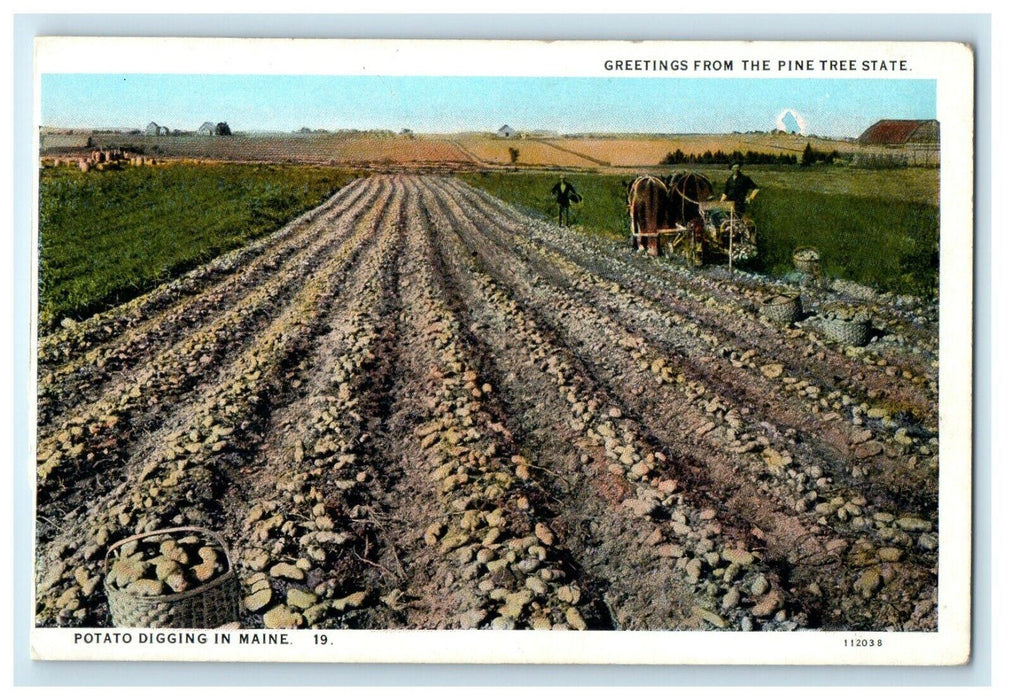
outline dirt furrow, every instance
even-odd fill
[[[545,520],[545,495],[534,477],[538,467],[529,463],[503,425],[504,418],[495,388],[485,380],[473,357],[475,351],[445,295],[430,224],[416,209],[408,217],[408,239],[404,256],[404,310],[401,314],[404,370],[395,385],[399,404],[392,414],[391,426],[399,426],[403,487],[424,494],[405,503],[416,506],[427,526],[419,534],[428,551],[408,545],[406,567],[412,576],[407,585],[407,599],[424,598],[407,616],[408,626],[430,627],[568,629],[607,626],[581,592],[581,578],[563,541]]]
[[[599,338],[610,338],[609,347],[617,343],[644,370],[649,368],[661,386],[679,386],[688,400],[699,406],[700,414],[688,423],[694,430],[718,427],[735,434],[731,448],[736,452],[759,452],[771,446],[783,453],[801,453],[822,472],[888,509],[935,511],[937,503],[931,496],[937,492],[937,440],[907,427],[898,431],[886,428],[882,420],[846,420],[826,401],[841,399],[839,391],[823,393],[820,387],[785,373],[782,365],[758,365],[754,358],[760,347],[723,346],[718,350],[682,333],[683,326],[615,289],[603,290],[565,260],[545,259],[528,250],[529,242],[517,236],[501,241],[496,234],[497,225],[465,204],[459,218],[481,224],[482,240],[476,244],[484,256],[498,255],[499,268],[524,284],[537,283],[529,293],[547,309],[558,306],[561,314],[595,323]],[[630,406],[642,411],[651,407],[640,391],[632,388]],[[576,344],[591,347],[599,344],[593,336]],[[805,493],[816,487],[799,482]],[[599,358],[606,353],[594,350]]]
[[[370,373],[368,390],[364,393],[383,391],[373,402],[375,430],[370,434],[373,451],[382,468],[368,485],[373,505],[369,515],[381,540],[374,563],[388,592],[379,598],[385,605],[372,607],[363,614],[364,626],[379,628],[442,628],[455,625],[457,610],[471,608],[475,600],[458,584],[459,566],[425,539],[429,526],[446,520],[446,508],[440,503],[431,480],[420,466],[426,459],[415,433],[425,414],[426,387],[419,379],[432,369],[422,348],[427,341],[419,334],[415,321],[418,274],[409,261],[419,255],[420,220],[417,185],[408,178],[408,194],[396,247],[398,262],[396,278],[389,281],[395,301],[385,312],[386,332],[390,341],[381,351],[384,371]]]
[[[385,518],[376,484],[385,478],[384,454],[373,445],[386,397],[386,379],[392,370],[390,349],[398,342],[391,316],[395,311],[398,255],[401,249],[404,187],[395,177],[395,189],[376,232],[375,240],[350,273],[340,297],[353,303],[335,304],[325,325],[329,329],[284,380],[297,398],[272,413],[263,428],[263,440],[249,460],[230,473],[222,500],[223,526],[238,555],[238,568],[249,594],[243,600],[249,626],[338,628],[374,626],[366,609],[390,598],[383,590],[395,591],[402,574],[378,561],[390,546],[384,533]]]
[[[487,238],[488,228],[477,229],[470,224],[471,216],[463,215],[454,220],[460,231],[471,232],[470,255],[479,255],[490,261],[497,277],[508,281],[508,287],[525,299],[528,309],[551,318],[550,324],[562,339],[623,402],[622,407],[645,419],[653,432],[669,444],[678,444],[683,456],[700,465],[704,464],[717,485],[732,491],[735,508],[767,532],[770,550],[795,567],[796,577],[804,583],[806,576],[816,576],[824,586],[842,580],[838,577],[820,575],[819,567],[834,555],[877,547],[891,557],[898,542],[911,562],[897,565],[906,577],[932,580],[933,535],[924,540],[926,546],[912,547],[911,529],[915,535],[931,522],[907,511],[902,522],[910,528],[885,527],[874,515],[885,517],[898,510],[892,502],[871,507],[861,490],[842,489],[824,474],[823,464],[806,460],[789,429],[786,440],[762,411],[756,420],[771,429],[754,431],[749,409],[719,396],[710,396],[705,383],[672,376],[664,357],[636,351],[642,339],[609,322],[593,306],[569,304],[567,286],[544,289],[540,272],[523,264],[515,255],[500,254]],[[815,550],[796,552],[798,532],[805,533]],[[623,356],[622,346],[632,347],[632,359],[639,360],[639,374],[630,359]],[[656,376],[657,388],[653,388],[648,366]],[[678,396],[678,385],[686,395]]]
[[[212,385],[193,397],[171,425],[164,426],[150,438],[150,450],[137,450],[124,468],[125,480],[101,497],[79,507],[59,524],[60,532],[51,542],[38,543],[37,618],[40,624],[84,624],[101,622],[105,602],[97,589],[99,564],[106,545],[119,537],[167,526],[213,524],[220,515],[220,497],[233,470],[246,461],[262,439],[264,422],[270,415],[275,398],[284,396],[283,376],[297,363],[319,335],[349,271],[363,249],[373,244],[382,211],[377,206],[356,223],[357,233],[313,271],[308,271],[281,310],[252,342],[225,365]]]
[[[598,590],[620,627],[696,629],[705,620],[709,626],[752,629],[754,624],[789,629],[805,619],[789,609],[776,572],[762,562],[748,523],[729,521],[717,497],[707,492],[704,472],[688,463],[633,419],[625,417],[619,400],[596,382],[585,366],[545,325],[535,310],[520,307],[489,275],[477,254],[454,237],[467,234],[441,209],[449,203],[431,198],[448,264],[456,269],[454,277],[467,294],[461,307],[473,321],[473,329],[491,346],[489,354],[510,390],[512,413],[532,434],[532,448],[545,457],[544,467],[558,475],[556,485],[566,506],[559,516],[583,547],[575,555],[590,571],[608,582]],[[668,605],[648,606],[647,600],[664,600]]]
[[[99,471],[107,471],[122,463],[134,440],[157,424],[164,412],[174,410],[173,399],[195,393],[202,383],[213,382],[222,361],[252,343],[277,314],[285,308],[285,301],[307,275],[312,274],[335,248],[354,251],[368,235],[368,231],[349,224],[325,239],[325,246],[315,258],[299,259],[299,264],[286,266],[285,274],[278,273],[230,308],[222,309],[210,324],[177,340],[137,369],[117,377],[92,403],[39,426],[38,479],[40,506],[65,497],[78,478],[92,479]]]
[[[40,374],[38,392],[38,411],[40,425],[49,422],[57,410],[66,414],[81,403],[95,401],[106,384],[124,373],[131,371],[181,336],[194,333],[214,319],[223,308],[228,308],[263,284],[267,276],[283,276],[290,270],[317,256],[334,242],[330,236],[320,235],[324,230],[352,222],[375,196],[378,185],[373,181],[369,187],[353,187],[346,196],[332,199],[333,212],[319,212],[312,222],[285,236],[245,263],[241,269],[183,298],[173,305],[126,329],[111,340],[78,355],[72,361]],[[161,294],[160,288],[151,294]]]

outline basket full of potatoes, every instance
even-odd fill
[[[154,531],[125,538],[111,545],[105,559],[104,585],[113,626],[119,627],[182,628],[203,629],[220,627],[239,620],[239,584],[226,544],[217,533],[202,528],[182,527]]]

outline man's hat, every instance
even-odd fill
[[[742,164],[739,162],[734,162],[729,166],[729,170],[740,169]]]

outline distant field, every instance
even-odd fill
[[[460,162],[471,162],[469,157],[445,139],[395,137],[387,139],[380,139],[365,137],[357,137],[345,141],[338,150],[326,154],[341,161],[356,163],[407,163],[430,164]]]
[[[589,168],[596,167],[597,163],[579,155],[571,153],[535,139],[507,139],[477,136],[464,136],[454,140],[484,164],[512,165],[509,152],[512,147],[520,153],[515,165],[522,166],[539,166]]]
[[[321,201],[354,178],[353,173],[331,168],[219,164],[215,165],[175,165],[84,173],[75,168],[46,168],[40,175],[40,324],[44,327],[65,317],[82,317],[109,305],[122,302],[185,270],[270,231]]]
[[[418,163],[469,163],[472,159],[444,138],[400,135],[384,137],[358,134],[312,134],[236,135],[227,137],[189,136],[152,136],[117,134],[97,134],[93,136],[94,145],[140,148],[149,156],[239,161],[330,163],[355,165],[367,163]]]
[[[792,270],[791,256],[796,246],[813,245],[822,253],[825,274],[897,292],[927,295],[937,292],[938,210],[937,204],[938,170],[916,168],[874,171],[838,167],[805,169],[749,169],[749,173],[762,188],[752,212],[758,228],[760,256],[750,264],[753,270],[779,275]],[[573,175],[570,179],[585,199],[581,207],[573,210],[573,223],[584,231],[619,238],[627,236],[629,224],[623,175]],[[550,174],[512,173],[466,173],[460,178],[543,218],[553,219],[558,214],[549,192],[556,179]],[[722,168],[706,171],[720,192],[727,172]]]
[[[351,137],[344,135],[259,135],[255,136],[235,135],[227,137],[190,136],[153,136],[118,134],[95,134],[93,138],[94,145],[104,147],[117,146],[140,150],[146,155],[217,160],[259,160],[275,162],[283,162],[287,160],[323,160],[342,151]]]
[[[187,136],[152,136],[102,133],[92,135],[93,144],[100,147],[123,146],[143,149],[148,156],[216,160],[362,165],[367,164],[396,164],[443,165],[456,168],[485,166],[583,169],[655,167],[669,154],[679,149],[688,154],[702,154],[707,151],[730,153],[734,151],[800,155],[807,143],[820,150],[850,153],[862,148],[852,142],[823,140],[788,134],[754,134],[651,136],[536,138],[504,138],[481,134],[427,135],[340,133],[236,135],[227,137]],[[520,152],[515,164],[510,157],[511,147]]]

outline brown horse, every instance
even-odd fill
[[[628,203],[630,214],[631,234],[648,233],[652,234],[669,227],[668,216],[668,189],[666,183],[658,177],[647,175],[637,177],[629,186],[628,193]]]
[[[714,192],[712,183],[703,175],[692,172],[680,172],[666,178],[668,197],[668,211],[667,216],[668,226],[672,227],[678,224],[686,226],[695,220],[700,218],[700,204],[712,198]]]

